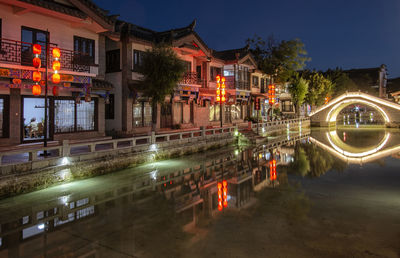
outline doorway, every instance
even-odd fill
[[[22,109],[23,111],[21,132],[22,138],[22,142],[24,143],[28,142],[43,141],[45,134],[44,130],[45,104],[45,98],[29,97],[22,97]],[[50,135],[49,133],[50,129],[49,122],[49,118],[47,122],[47,134],[48,140]],[[49,109],[49,105],[50,101],[48,99],[48,118],[50,117]]]
[[[163,128],[170,128],[172,125],[172,104],[170,103],[165,103],[161,105],[160,127]]]

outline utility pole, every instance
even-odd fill
[[[48,75],[49,55],[49,50],[50,46],[49,41],[49,32],[47,29],[46,36],[46,55],[45,60],[46,58],[45,77],[45,97],[44,124],[43,128],[44,130],[44,145],[45,149],[48,145],[47,143],[48,125]],[[45,156],[49,155],[48,154],[46,149],[43,154]]]

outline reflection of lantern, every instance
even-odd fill
[[[60,70],[60,67],[61,65],[59,61],[55,60],[54,62],[53,60],[53,64],[52,67],[54,71],[56,71]]]
[[[40,95],[41,93],[41,86],[37,84],[35,84],[34,86],[33,84],[32,90],[32,94],[36,96]]]
[[[227,205],[227,181],[225,180],[224,179],[222,183],[223,187],[223,207],[225,207],[226,209]]]
[[[32,75],[32,77],[33,81],[38,82],[41,80],[41,73],[37,71],[34,71]]]
[[[221,211],[222,211],[223,207],[222,200],[222,183],[220,182],[217,183],[218,193],[218,210]]]
[[[37,44],[34,44],[32,48],[33,50],[33,54],[35,54],[40,55],[41,53],[41,45]]]
[[[269,162],[270,172],[270,180],[273,181],[277,179],[276,166],[276,160],[274,159]]]
[[[38,83],[42,86],[45,86],[45,82],[46,81],[42,80]]]
[[[59,94],[59,87],[57,86],[53,86],[53,91],[52,89],[53,95],[54,96],[58,96]]]
[[[56,58],[60,58],[61,52],[60,54],[60,49],[58,48],[53,48],[52,53],[53,57]]]
[[[58,84],[60,81],[60,74],[56,73],[55,72],[52,76],[52,82],[56,84]]]
[[[41,59],[39,57],[35,57],[33,60],[33,66],[36,68],[40,68],[41,64]]]

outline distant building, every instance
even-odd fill
[[[376,95],[383,98],[387,98],[386,88],[387,82],[387,70],[386,65],[382,64],[380,67],[372,68],[352,69],[342,71],[349,76],[358,87],[362,91],[364,91],[370,94]]]

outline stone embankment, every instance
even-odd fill
[[[173,158],[180,156],[222,147],[237,142],[238,127],[232,126],[228,127],[207,129],[203,128],[199,130],[187,131],[165,134],[153,134],[149,136],[106,140],[90,142],[71,143],[65,140],[62,145],[10,151],[0,153],[0,198],[4,198],[9,196],[44,188],[57,184],[83,178],[91,177],[105,174],[147,162],[152,162],[157,160]],[[298,127],[300,123],[276,121],[280,129]],[[263,127],[272,130],[273,124],[266,123]],[[40,156],[47,150],[48,156]],[[302,126],[308,126],[304,122]]]

